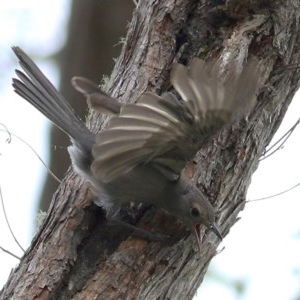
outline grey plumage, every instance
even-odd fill
[[[81,77],[73,77],[71,81],[75,89],[87,96],[87,101],[90,107],[91,107],[95,110],[100,112],[104,114],[119,114],[121,108],[121,104],[99,88],[96,84],[88,79]]]
[[[14,52],[20,60],[20,64],[27,75],[17,70],[18,79],[13,79],[13,85],[16,92],[33,105],[71,137],[72,142],[69,151],[74,169],[82,176],[91,182],[99,199],[96,203],[106,209],[108,217],[113,217],[122,204],[130,201],[154,204],[167,210],[181,219],[194,231],[199,245],[199,223],[203,224],[210,229],[221,239],[221,235],[215,224],[213,207],[201,191],[194,186],[182,172],[187,162],[192,159],[198,150],[206,143],[225,125],[247,112],[253,104],[259,84],[259,76],[253,73],[258,70],[257,61],[252,58],[239,73],[234,63],[227,69],[226,81],[222,80],[220,73],[220,61],[206,62],[196,58],[192,61],[189,69],[177,63],[171,71],[170,80],[181,99],[168,92],[160,96],[150,92],[143,93],[134,104],[121,104],[100,89],[97,85],[85,78],[75,77],[72,81],[75,88],[86,96],[91,107],[100,112],[113,115],[104,131],[96,135],[88,130],[68,103],[20,48],[14,47]]]

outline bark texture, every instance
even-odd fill
[[[245,207],[245,195],[252,175],[258,165],[259,158],[280,124],[289,104],[299,86],[299,69],[287,67],[298,63],[300,54],[299,1],[294,0],[282,1],[208,1],[204,3],[194,0],[140,1],[133,16],[122,52],[116,64],[107,89],[109,93],[123,101],[134,101],[145,89],[160,93],[169,87],[168,79],[171,66],[175,62],[188,63],[192,56],[228,59],[232,57],[239,62],[251,54],[258,57],[262,69],[260,93],[255,107],[247,119],[223,130],[210,145],[200,150],[195,159],[186,168],[186,172],[197,185],[211,200],[217,211],[217,223],[225,237],[237,219],[237,215]],[[0,295],[1,299],[191,299],[202,281],[210,261],[215,256],[219,241],[211,234],[206,235],[203,227],[202,250],[198,252],[193,238],[183,224],[163,211],[146,205],[126,209],[123,215],[139,227],[173,236],[174,240],[156,242],[136,237],[124,227],[107,225],[103,211],[90,204],[93,198],[88,185],[70,170],[53,198],[48,215],[40,231],[35,237],[20,264],[12,273]],[[95,114],[90,116],[88,123],[95,132],[108,121]]]

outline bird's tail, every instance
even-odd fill
[[[66,100],[56,89],[31,59],[26,54],[20,47],[13,47],[12,49],[20,61],[19,62],[24,72],[16,70],[16,73],[19,79],[14,78],[12,84],[16,93],[26,100],[42,113],[57,126],[68,135],[80,150],[86,152],[90,152],[95,138],[94,134],[90,132],[83,122],[80,119],[69,103]]]

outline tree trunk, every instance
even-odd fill
[[[297,0],[277,1],[230,0],[225,4],[221,1],[206,1],[202,4],[195,0],[162,0],[158,1],[140,1],[134,14],[121,55],[117,61],[107,89],[110,94],[125,102],[133,102],[145,89],[160,93],[169,88],[169,74],[172,64],[178,61],[187,64],[193,56],[232,58],[239,61],[248,56],[256,55],[261,66],[261,87],[257,104],[247,119],[223,130],[210,145],[200,150],[194,160],[186,168],[187,173],[195,183],[210,199],[217,211],[217,223],[225,237],[237,219],[237,215],[245,207],[245,196],[251,176],[258,166],[258,160],[280,124],[299,84],[299,71],[295,68],[288,68],[299,61],[299,36],[300,32],[298,15],[300,4]],[[88,185],[70,170],[53,198],[46,220],[17,268],[12,273],[1,293],[1,299],[187,299],[191,299],[202,281],[210,261],[217,253],[218,239],[211,234],[205,234],[204,226],[201,252],[197,251],[194,238],[180,221],[161,210],[145,205],[138,208],[129,207],[126,211],[128,218],[139,227],[155,232],[166,234],[174,238],[170,241],[149,241],[136,236],[125,227],[107,225],[104,212],[91,204],[93,197]],[[95,113],[87,122],[95,132],[107,122]]]

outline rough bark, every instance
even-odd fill
[[[209,196],[217,211],[217,223],[225,236],[237,220],[237,215],[245,207],[245,196],[251,176],[257,167],[259,158],[281,122],[288,106],[299,86],[299,70],[287,66],[297,64],[299,60],[299,1],[294,0],[282,1],[227,1],[226,5],[221,1],[208,1],[204,4],[194,0],[161,0],[157,1],[141,1],[134,14],[122,52],[117,62],[108,87],[108,92],[124,101],[133,101],[146,89],[160,93],[169,87],[168,80],[171,65],[178,60],[186,64],[192,56],[211,57],[233,57],[238,61],[251,54],[258,57],[263,71],[260,75],[262,84],[257,104],[247,119],[223,130],[210,145],[200,150],[194,161],[188,165],[186,170],[193,181]],[[106,223],[104,211],[90,204],[93,197],[88,185],[70,170],[54,196],[47,218],[40,231],[35,237],[19,266],[15,269],[1,293],[2,299],[191,299],[202,281],[210,261],[215,255],[219,241],[211,234],[205,235],[204,227],[201,252],[197,252],[193,238],[183,224],[163,211],[152,207],[145,206],[127,209],[131,221],[143,228],[175,237],[170,241],[155,242],[136,237],[124,227],[111,226]],[[107,121],[94,114],[88,121],[95,132]]]

